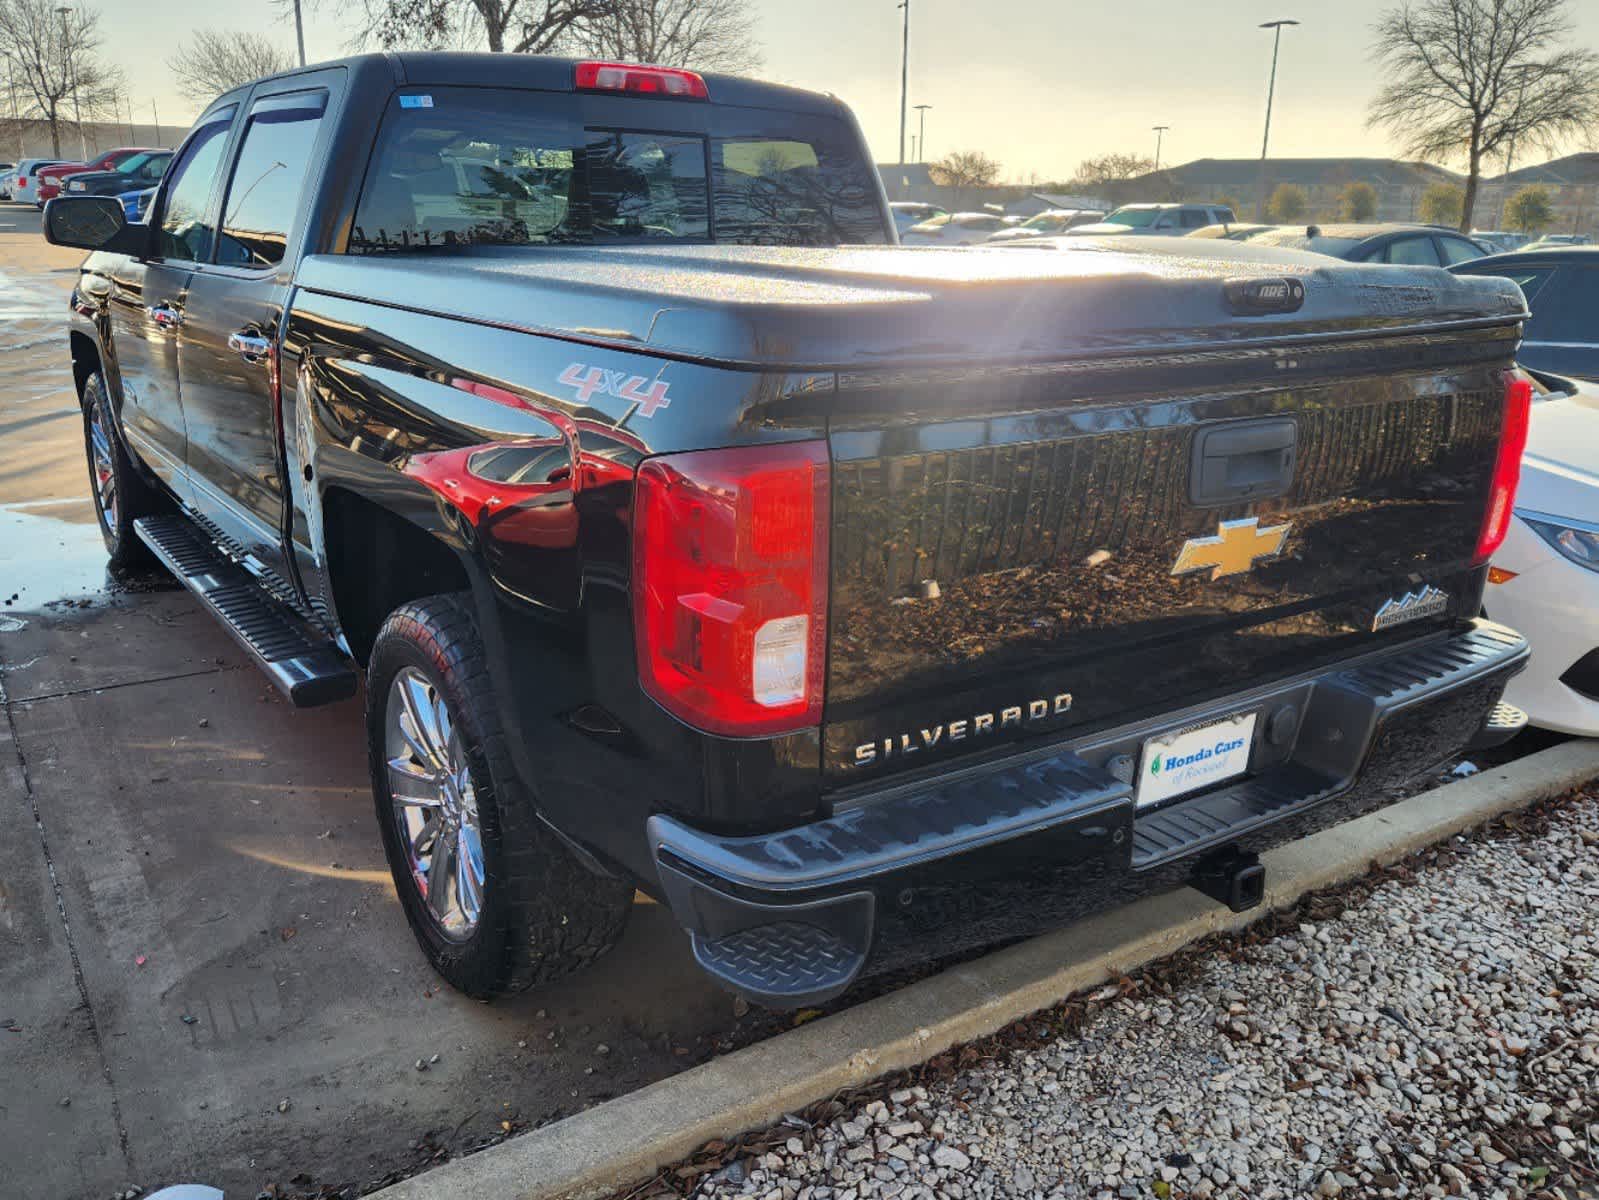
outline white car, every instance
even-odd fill
[[[1099,210],[1075,209],[1055,209],[1040,213],[1014,226],[1003,229],[991,235],[988,240],[994,242],[1025,240],[1061,234],[1072,228],[1101,221],[1105,214]]]
[[[986,241],[991,234],[1009,227],[1002,216],[974,211],[937,216],[913,226],[902,233],[901,240],[903,245],[970,245]]]
[[[1599,736],[1599,385],[1540,375],[1534,376],[1535,395],[1514,518],[1503,546],[1493,557],[1483,607],[1488,616],[1525,634],[1533,650],[1528,668],[1509,683],[1504,699],[1527,713],[1531,724],[1560,732]]]
[[[933,204],[910,201],[890,202],[890,211],[898,234],[902,235],[909,229],[918,224],[947,214],[946,210]]]
[[[38,179],[35,173],[38,168],[58,164],[67,160],[56,160],[44,158],[25,158],[18,163],[10,177],[9,199],[18,203],[37,204]]]

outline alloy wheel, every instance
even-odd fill
[[[465,748],[443,696],[419,669],[404,666],[395,676],[388,689],[385,722],[385,750],[392,815],[413,883],[431,919],[442,935],[453,941],[467,940],[479,925],[484,899],[485,875],[480,819]]]
[[[108,528],[116,531],[118,522],[118,498],[112,447],[101,404],[96,403],[90,408],[89,427],[90,453],[96,502]]]

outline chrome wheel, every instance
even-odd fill
[[[392,814],[413,882],[431,919],[445,937],[458,941],[469,938],[479,923],[483,904],[485,875],[479,815],[465,749],[443,696],[419,669],[404,666],[391,681],[386,702],[385,737],[388,785]]]
[[[118,522],[118,499],[112,446],[100,403],[96,403],[90,409],[89,434],[91,465],[96,502],[108,528],[116,531]]]

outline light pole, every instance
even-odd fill
[[[17,130],[18,148],[18,161],[25,157],[24,132],[17,101],[15,73],[15,61],[8,52],[5,57],[6,61],[8,88],[10,96],[11,115]]]
[[[902,79],[899,134],[899,166],[906,164],[905,150],[907,115],[908,77],[908,36],[910,5],[910,0],[902,0],[898,7],[904,11],[902,41]]]
[[[1276,21],[1261,23],[1260,28],[1274,30],[1274,43],[1260,163],[1257,184],[1257,221],[1264,221],[1266,201],[1265,193],[1267,152],[1269,141],[1270,125],[1281,31],[1282,26],[1297,26],[1299,21],[1291,19],[1282,19]]]
[[[921,163],[925,158],[925,112],[934,106],[928,104],[920,104],[914,107],[919,112],[919,128],[915,146],[919,148],[915,155],[916,161]]]
[[[1157,133],[1157,142],[1154,163],[1154,170],[1158,172],[1160,168],[1162,141],[1164,132],[1168,131],[1171,127],[1167,125],[1157,125],[1152,127],[1152,130]]]
[[[63,5],[55,10],[61,15],[63,59],[64,70],[70,71],[70,84],[73,96],[74,118],[80,137],[80,152],[83,162],[88,160],[86,137],[82,122],[75,62],[70,47],[68,27],[68,19],[73,12],[72,7]]]
[[[306,62],[301,5],[301,0],[293,0],[293,4],[298,51],[299,66],[304,67]]]

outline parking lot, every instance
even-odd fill
[[[66,1200],[195,1178],[246,1197],[275,1181],[284,1196],[379,1179],[635,1087],[708,1055],[737,1025],[731,1000],[693,968],[685,938],[662,912],[641,899],[620,948],[578,979],[511,1002],[481,1006],[440,985],[416,949],[396,901],[377,839],[360,731],[361,699],[303,714],[290,709],[195,601],[157,576],[110,580],[88,495],[81,434],[60,318],[79,256],[44,245],[32,208],[0,204],[0,211],[0,669],[0,805],[0,1064],[25,1087],[0,1097],[0,1156],[29,1167],[0,1188],[8,1197]]]

